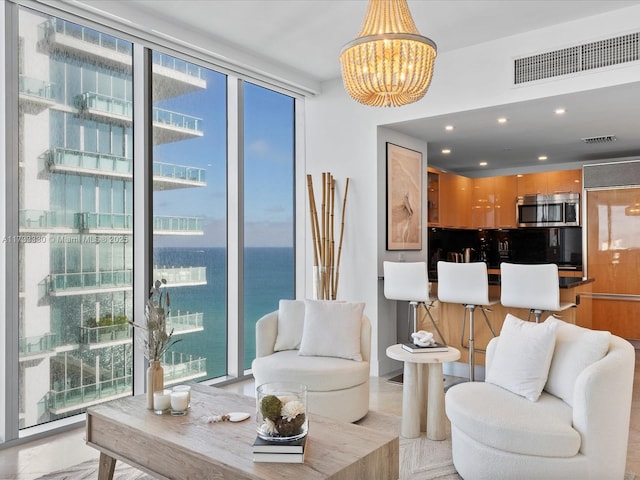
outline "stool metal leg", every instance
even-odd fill
[[[474,305],[468,305],[465,307],[469,309],[469,327],[470,331],[469,336],[469,380],[473,382],[475,379],[475,371],[474,348],[474,313],[476,306]]]
[[[443,344],[446,345],[447,343],[437,324],[434,319],[430,312],[430,308],[433,306],[433,302],[428,305],[426,303],[422,302],[421,302],[425,309],[426,313],[430,319],[430,320],[440,339]]]

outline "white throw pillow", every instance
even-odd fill
[[[305,300],[305,312],[302,339],[298,355],[337,357],[359,361],[362,361],[361,348],[361,325],[365,303],[356,303],[328,301]]]
[[[549,369],[555,345],[557,324],[549,323],[536,323],[524,321],[507,313],[500,335],[493,359],[487,374],[486,382],[497,385],[532,401],[537,401],[545,385],[549,373]]]
[[[282,299],[279,301],[278,320],[278,328],[274,351],[278,351],[299,349],[301,342],[303,329],[305,310],[305,303],[301,300],[286,300]]]
[[[604,357],[608,351],[611,338],[611,333],[607,331],[595,331],[567,323],[551,316],[546,319],[544,323],[553,323],[558,324],[555,350],[552,360],[545,390],[550,393],[560,398],[573,407],[573,395],[575,382],[580,373],[588,366]]]

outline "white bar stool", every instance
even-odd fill
[[[529,309],[529,318],[532,312],[535,318],[535,322],[539,324],[541,315],[544,311],[555,312],[560,312],[569,308],[576,307],[576,303],[560,302],[558,269],[556,264],[523,264],[501,263],[500,267],[501,275],[501,304],[506,307]]]
[[[425,308],[427,314],[442,343],[447,344],[441,332],[430,311],[438,297],[430,296],[430,286],[428,278],[428,267],[426,262],[397,262],[383,261],[384,281],[384,292],[385,298],[392,300],[408,301],[413,311],[412,319],[413,325],[409,330],[411,334],[417,331],[417,311],[418,305],[422,304]]]
[[[469,380],[473,382],[475,378],[474,341],[474,313],[476,308],[480,307],[486,322],[493,336],[497,336],[486,314],[486,307],[498,303],[499,299],[489,298],[487,266],[484,262],[458,263],[439,261],[437,265],[438,277],[438,298],[440,302],[456,303],[464,306],[461,343],[463,348],[468,348],[469,354]],[[464,346],[464,335],[467,309],[469,313],[469,337],[468,346]]]

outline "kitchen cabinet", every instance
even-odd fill
[[[427,174],[427,218],[427,222],[429,226],[440,224],[440,179],[441,173],[428,169]]]
[[[517,177],[514,175],[495,177],[494,188],[495,195],[494,208],[494,228],[513,228],[517,226],[516,206],[517,196]]]
[[[495,177],[487,177],[483,178],[476,178],[473,182],[472,205],[472,228],[493,228],[494,224],[494,216],[495,194],[494,188],[495,182]]]
[[[517,196],[540,194],[569,193],[581,193],[582,187],[582,173],[580,169],[569,170],[541,172],[517,175]]]
[[[441,178],[441,226],[455,228],[471,228],[471,200],[473,180],[467,177],[446,173]]]

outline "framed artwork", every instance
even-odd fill
[[[422,245],[422,153],[390,143],[386,143],[387,214],[387,250],[422,250]]]

